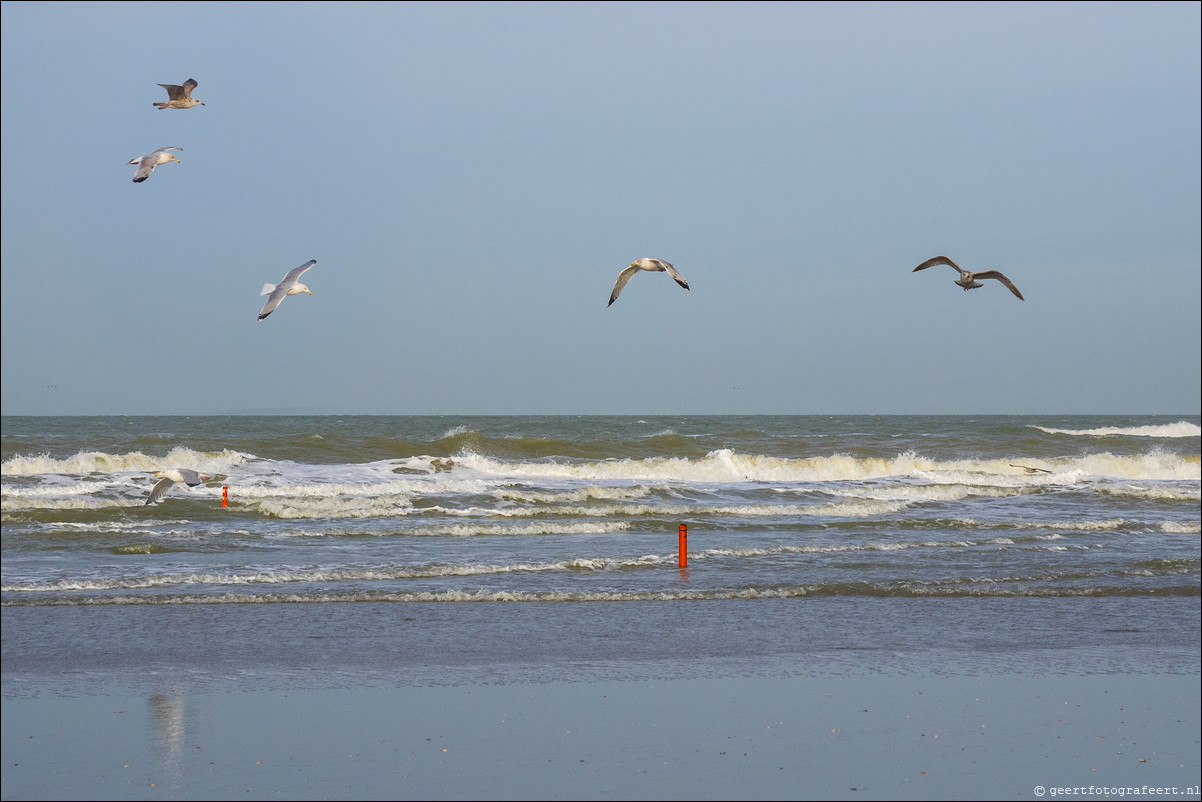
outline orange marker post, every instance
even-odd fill
[[[222,508],[228,507],[228,486],[223,486]]]
[[[683,523],[678,526],[679,556],[679,567],[683,568],[687,567],[687,526]]]

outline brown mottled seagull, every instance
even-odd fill
[[[154,103],[153,105],[161,110],[168,109],[187,109],[199,105],[203,107],[204,103],[192,97],[191,93],[198,85],[194,79],[188,79],[182,86],[170,84],[157,84],[167,90],[169,97],[168,101]]]
[[[667,272],[683,289],[690,290],[689,285],[682,275],[668,262],[659,259],[643,257],[636,260],[620,272],[613,289],[607,306],[613,304],[629,280],[639,271],[660,272]]]
[[[149,496],[144,505],[149,505],[157,500],[176,482],[182,482],[190,486],[196,486],[212,479],[211,475],[200,473],[192,469],[182,468],[164,470],[156,473],[154,477],[160,477],[158,482],[154,485]]]
[[[171,150],[183,150],[179,146],[168,146],[157,150],[142,157],[135,157],[126,164],[131,165],[137,165],[138,167],[132,180],[136,183],[144,182],[151,174],[158,165],[172,161],[182,163],[175,155],[170,153]]]
[[[912,272],[916,272],[937,265],[948,265],[958,271],[960,277],[954,282],[966,290],[983,287],[976,279],[996,279],[1006,286],[1019,300],[1025,300],[1017,288],[1007,277],[997,270],[988,270],[977,272],[970,272],[962,269],[956,263],[946,256],[937,256],[927,260],[914,268]]]

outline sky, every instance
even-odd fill
[[[410,414],[1196,414],[1202,409],[1202,221],[1200,3],[83,3],[3,2],[0,59],[0,398],[3,415]],[[318,262],[303,278],[314,294],[289,297],[262,322],[260,288],[312,258]],[[951,267],[912,268],[942,254],[969,270],[1000,269],[1025,295],[1021,302],[995,280],[964,293]],[[690,283],[687,293],[663,273],[638,273],[612,306],[606,307],[617,274],[639,256],[669,260]],[[205,106],[164,112],[151,105],[191,77]],[[183,149],[140,184],[127,162],[165,145]]]

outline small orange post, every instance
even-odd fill
[[[679,554],[679,567],[683,568],[687,567],[687,529],[686,525],[682,523],[678,528]]]
[[[222,505],[223,508],[228,507],[228,486],[223,486],[223,490]]]

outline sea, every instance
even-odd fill
[[[1202,476],[1199,415],[310,416],[4,417],[2,437],[2,592],[5,695],[36,693],[71,673],[128,674],[132,665],[214,679],[277,683],[314,668],[402,682],[523,681],[836,669],[850,655],[891,665],[989,659],[999,665],[1057,670],[1058,661],[1198,673],[1202,586]],[[198,487],[176,483],[158,502],[147,504],[156,471],[187,467],[212,476]]]

